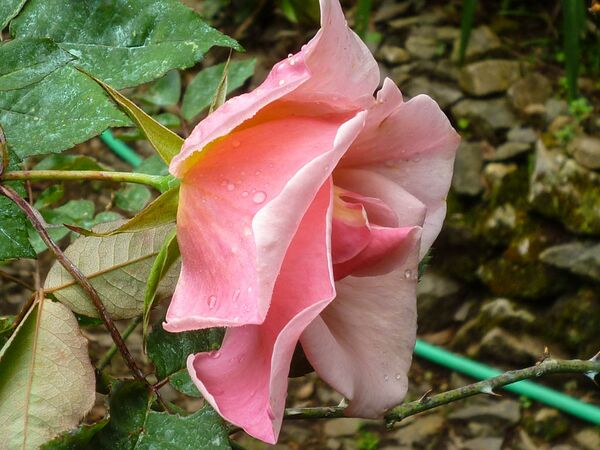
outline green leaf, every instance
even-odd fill
[[[0,348],[4,345],[9,338],[11,334],[14,321],[14,316],[2,316],[0,319]]]
[[[166,75],[155,82],[148,89],[141,97],[145,101],[152,104],[160,106],[170,106],[178,103],[181,93],[181,77],[179,71],[175,70],[170,70]]]
[[[200,71],[192,81],[188,87],[183,97],[182,108],[183,115],[187,120],[191,120],[205,109],[209,107],[216,91],[223,76],[225,64],[223,63]],[[255,59],[247,59],[240,61],[233,61],[229,64],[227,88],[227,94],[242,86],[247,79],[251,77],[254,72],[256,61]]]
[[[98,432],[105,427],[108,422],[108,419],[104,419],[91,425],[84,425],[74,430],[69,431],[60,435],[52,440],[44,444],[40,448],[40,450],[85,450],[90,449],[91,441]]]
[[[87,340],[83,337],[73,314],[63,305],[45,299],[30,310],[13,335],[0,351],[0,420],[2,424],[4,448],[36,448],[59,433],[74,428],[95,402],[95,376],[87,351]]]
[[[148,356],[155,366],[156,370],[156,375],[159,380],[164,378],[186,367],[186,359],[190,354],[215,350],[219,348],[225,331],[217,328],[177,333],[170,333],[164,330],[161,321],[154,326],[147,339],[147,352]]]
[[[51,73],[38,83],[17,90],[0,91],[0,121],[5,131],[9,146],[21,159],[37,154],[58,153],[98,134],[105,129],[112,126],[124,126],[129,124],[128,120],[106,97],[102,89],[91,79],[71,66],[64,66]]]
[[[209,108],[209,114],[222,105],[226,101],[228,82],[228,75],[231,58],[231,52],[225,64],[222,75],[214,95],[213,99]]]
[[[18,207],[9,199],[0,195],[0,261],[16,258],[35,258],[36,254],[29,241],[29,237],[27,229],[29,223],[24,215]],[[26,195],[21,183],[12,183],[5,183],[14,189],[21,195]],[[18,170],[19,167],[16,161],[11,160],[7,170]],[[0,127],[0,146],[3,145],[2,140],[2,130]]]
[[[61,155],[53,154],[55,155],[50,155],[44,158],[33,167],[33,170],[98,170],[100,171],[109,169],[91,157],[82,155]]]
[[[155,257],[159,252],[165,238],[173,228],[173,224],[160,227],[100,238],[94,237],[81,237],[65,250],[66,256],[88,277],[98,293],[103,304],[114,319],[127,319],[141,314],[143,310],[146,282]],[[77,313],[92,317],[98,317],[97,312],[86,294],[60,264],[56,263],[50,269],[43,288]],[[174,266],[160,285],[159,296],[165,296],[172,294],[179,272],[179,266]],[[102,232],[115,228],[116,223],[106,223],[97,226],[95,230]]]
[[[129,116],[133,121],[144,133],[152,145],[164,161],[169,163],[174,156],[178,154],[183,144],[183,139],[175,133],[162,125],[157,121],[147,114],[130,100],[105,83],[95,78],[94,79],[119,105]]]
[[[86,448],[118,450],[124,449],[143,450],[165,449],[174,450],[231,450],[228,439],[228,434],[222,420],[214,410],[207,405],[193,414],[186,416],[152,411],[149,407],[153,397],[149,396],[145,386],[137,382],[118,382],[113,384],[110,401],[110,419],[107,425],[95,435]]]
[[[39,210],[47,207],[51,205],[60,201],[64,196],[64,186],[61,182],[60,184],[53,185],[47,188],[39,194],[34,204],[34,207]]]
[[[26,38],[8,42],[0,46],[0,60],[2,64],[0,68],[0,91],[19,89],[40,81],[46,76],[75,58],[69,53],[61,49],[52,40],[41,38]]]
[[[143,209],[150,200],[152,196],[151,192],[147,187],[135,184],[130,184],[116,192],[115,197],[115,204],[117,207],[126,211],[136,213]]]
[[[187,369],[183,369],[176,372],[169,376],[169,380],[172,387],[183,394],[191,397],[198,398],[202,397],[202,396],[198,389],[192,381]]]
[[[177,186],[166,191],[153,201],[143,210],[131,219],[119,226],[113,229],[108,229],[103,232],[84,230],[86,229],[75,229],[73,230],[87,236],[94,236],[98,237],[113,236],[122,233],[127,233],[144,230],[174,222],[176,221],[179,197],[179,187]]]
[[[105,0],[101,2],[94,0],[29,0],[19,15],[11,24],[11,34],[17,38],[30,37],[48,37],[55,41],[59,46],[77,57],[77,65],[116,88],[129,87],[158,78],[174,68],[192,67],[213,45],[240,49],[236,41],[222,34],[209,26],[193,11],[175,0]]]
[[[8,24],[19,12],[27,0],[2,0],[0,3],[0,33]]]
[[[137,172],[143,173],[151,175],[155,175],[164,176],[169,174],[168,167],[161,158],[157,155],[153,155],[143,161],[137,168]]]
[[[176,237],[176,230],[174,229],[166,238],[154,262],[149,275],[144,296],[143,325],[143,336],[145,341],[147,333],[150,312],[156,299],[157,290],[160,282],[178,259],[180,255],[178,244]]]

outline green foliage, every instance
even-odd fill
[[[584,0],[561,0],[563,19],[563,46],[565,57],[565,66],[567,82],[568,99],[573,100],[578,96],[578,90],[577,81],[580,69],[581,47],[582,34],[584,30],[585,14],[585,7]]]
[[[225,63],[204,69],[198,73],[189,85],[183,97],[182,108],[183,115],[187,120],[191,120],[203,111],[210,106],[223,76]],[[231,61],[228,68],[227,87],[227,94],[242,86],[248,78],[252,77],[256,63],[256,59],[248,59],[239,61]]]
[[[357,440],[357,446],[359,450],[375,450],[379,448],[380,438],[377,434],[367,431],[360,431],[359,436]]]
[[[477,5],[477,0],[464,0],[461,18],[461,31],[459,49],[459,62],[462,66],[464,62],[466,51],[474,24]]]
[[[1,349],[9,338],[12,332],[14,320],[14,316],[0,316],[0,347]]]
[[[148,356],[153,363],[156,369],[156,375],[158,379],[163,379],[176,372],[186,367],[186,360],[188,356],[195,353],[211,351],[219,348],[224,332],[222,329],[210,329],[177,333],[170,333],[164,330],[161,321],[154,326],[147,340],[147,352]]]
[[[372,8],[372,0],[358,0],[357,3],[355,17],[355,25],[354,27],[357,34],[364,40],[366,39],[369,26]]]
[[[27,0],[3,0],[0,3],[0,32],[7,26],[11,19],[15,17],[19,12]]]
[[[178,103],[181,93],[181,77],[179,71],[175,70],[171,70],[164,76],[151,85],[141,98],[147,102],[159,106],[170,106]]]
[[[166,238],[153,264],[148,277],[144,298],[143,321],[143,336],[146,337],[149,320],[149,315],[157,296],[157,291],[160,281],[166,276],[168,272],[178,259],[180,257],[180,253],[174,229]]]
[[[33,170],[107,170],[107,168],[91,157],[83,155],[74,155],[52,154],[54,155],[49,155],[44,158],[33,167]]]
[[[319,23],[320,13],[318,0],[278,0],[278,4],[285,17],[292,23],[304,23],[314,25]]]
[[[187,369],[183,369],[174,373],[169,376],[169,380],[172,387],[178,391],[188,396],[196,398],[200,398],[201,394],[191,379],[191,378]]]
[[[130,184],[115,193],[115,205],[120,208],[128,212],[135,213],[143,209],[150,200],[152,195],[148,188],[144,186],[135,184]]]

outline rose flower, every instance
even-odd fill
[[[365,45],[348,27],[338,0],[321,0],[321,30],[301,51],[276,64],[262,85],[249,93],[231,99],[198,124],[170,165],[170,172],[182,180],[176,231],[182,258],[181,275],[166,317],[165,329],[172,332],[219,327],[228,327],[221,349],[188,357],[189,374],[206,399],[223,417],[256,438],[275,443],[282,423],[291,360],[298,341],[319,376],[349,400],[348,415],[377,418],[404,398],[407,390],[407,376],[416,337],[416,288],[419,263],[440,231],[459,137],[438,105],[424,94],[405,102],[393,81],[386,79],[374,98],[381,79],[377,64]]]

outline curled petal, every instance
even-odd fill
[[[420,95],[404,103],[400,92],[391,80],[386,79],[375,104],[370,110],[364,130],[345,156],[340,166],[347,168],[356,168],[369,169],[382,174],[395,182],[426,206],[427,210],[422,241],[421,256],[425,255],[441,228],[446,206],[445,200],[450,185],[455,155],[460,139],[446,116],[434,100],[427,96]]]
[[[331,183],[327,181],[306,213],[289,248],[273,293],[273,302],[265,321],[261,326],[251,325],[228,329],[220,351],[193,355],[188,358],[188,369],[193,380],[209,403],[227,420],[241,427],[249,434],[268,443],[275,443],[281,426],[287,390],[287,378],[294,349],[301,334],[308,325],[330,302],[335,295],[331,269],[330,251],[331,215]]]
[[[171,332],[219,326],[237,326],[263,323],[268,310],[274,285],[285,254],[303,216],[318,190],[363,127],[365,113],[360,113],[345,123],[337,115],[333,118],[295,117],[263,122],[235,133],[214,143],[208,151],[203,152],[202,160],[182,180],[177,226],[177,234],[182,257],[182,268],[179,281],[167,313],[165,328]]]
[[[321,378],[350,400],[348,415],[372,418],[381,417],[386,410],[400,403],[407,393],[407,374],[411,363],[416,335],[416,298],[417,268],[419,253],[419,228],[415,228],[406,237],[403,256],[398,270],[383,275],[370,277],[348,277],[336,283],[337,297],[304,332],[301,341],[305,354]]]

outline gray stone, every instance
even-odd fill
[[[480,57],[500,50],[502,46],[501,42],[497,35],[487,26],[481,26],[472,30],[465,54],[465,60],[473,60]],[[460,37],[457,37],[454,43],[453,53],[452,56],[453,60],[458,60],[460,43]]]
[[[549,408],[542,408],[535,413],[534,417],[527,420],[524,425],[531,433],[542,438],[547,441],[551,441],[567,433],[569,429],[569,422],[562,416],[560,412],[555,409]]]
[[[587,428],[575,434],[575,440],[583,449],[588,450],[596,450],[600,449],[600,432],[596,429],[591,428]]]
[[[545,263],[568,270],[575,274],[585,276],[600,282],[600,242],[588,242],[578,241],[564,244],[547,248],[539,256],[540,260]]]
[[[418,25],[434,25],[440,21],[443,17],[439,14],[435,13],[429,13],[416,16],[406,17],[401,18],[393,20],[388,22],[389,27],[395,30],[399,30],[411,27]]]
[[[508,141],[513,142],[517,142],[528,143],[532,144],[535,143],[538,137],[536,131],[532,128],[528,128],[516,127],[508,130],[507,137]]]
[[[460,29],[455,27],[445,26],[435,26],[435,32],[436,38],[440,41],[450,43],[455,41],[460,35]]]
[[[545,105],[545,109],[546,119],[547,123],[551,123],[555,118],[561,115],[567,115],[569,110],[568,103],[564,100],[555,98],[551,98],[546,101]]]
[[[600,186],[600,175],[583,167],[575,161],[567,157],[559,150],[548,150],[540,140],[536,146],[536,160],[530,183],[529,200],[535,210],[542,214],[560,221],[568,229],[579,234],[600,234],[600,195],[598,195],[598,186]]]
[[[438,43],[434,36],[428,34],[424,34],[420,33],[411,33],[405,42],[405,46],[409,53],[416,58],[421,59],[432,59],[440,54],[440,48]]]
[[[464,442],[462,447],[466,450],[502,450],[503,438],[487,437],[477,438],[468,440]]]
[[[525,309],[519,308],[517,304],[505,298],[498,298],[487,303],[481,308],[480,315],[482,319],[491,322],[500,323],[504,326],[509,327],[512,329],[517,329],[525,327],[526,325],[534,323],[535,319],[535,316]]]
[[[475,96],[483,96],[491,94],[504,92],[520,78],[521,74],[520,66],[519,62],[511,60],[492,59],[468,64],[461,70],[459,78],[459,83],[462,89],[468,93]]]
[[[518,335],[497,327],[486,333],[475,351],[478,356],[490,357],[497,361],[502,361],[522,365],[529,365],[535,363],[539,358],[543,352],[545,346],[543,342],[531,336],[522,334]]]
[[[581,164],[581,165],[590,169],[600,169],[600,138],[583,135],[582,136],[578,136],[570,143],[568,148],[570,153],[574,156],[575,160]]]
[[[520,420],[520,406],[517,401],[508,399],[502,400],[480,398],[460,408],[451,413],[448,417],[452,421],[478,422],[490,424],[496,428],[498,433],[502,434],[509,428],[517,424]]]
[[[417,287],[417,295],[420,297],[428,296],[437,299],[443,299],[454,295],[458,293],[460,289],[460,285],[453,280],[432,270],[427,270],[425,274],[421,279]]]
[[[494,135],[496,131],[513,127],[517,121],[515,116],[506,98],[498,98],[500,99],[482,100],[466,99],[459,102],[452,107],[451,111],[456,120],[463,119],[467,119],[473,123],[469,126],[476,132],[483,135]]]
[[[499,161],[506,160],[510,159],[527,152],[531,150],[533,146],[529,143],[521,142],[506,142],[496,148],[494,152],[490,155],[486,155],[486,160]]]
[[[408,62],[411,58],[410,53],[405,49],[401,47],[397,46],[387,45],[383,45],[380,50],[380,54],[384,61],[390,64],[395,65],[402,64]]]
[[[460,291],[460,286],[453,280],[444,276],[428,270],[418,284],[417,289],[418,324],[420,333],[426,333],[440,330],[452,323],[455,310],[463,300],[456,295]]]
[[[341,419],[334,419],[326,421],[324,428],[324,433],[328,436],[332,437],[351,436],[357,433],[360,428],[364,422],[362,419],[348,418],[343,418]]]
[[[411,6],[412,1],[403,1],[399,2],[395,0],[386,0],[378,9],[373,18],[375,22],[385,22],[395,18],[396,17],[407,12]]]
[[[408,448],[431,449],[438,448],[437,446],[444,438],[445,421],[440,415],[434,414],[424,416],[420,416],[410,423],[402,427],[393,434],[394,438],[402,445]]]
[[[538,73],[533,73],[515,82],[508,91],[508,96],[514,108],[519,111],[523,111],[529,106],[535,104],[539,104],[543,105],[552,95],[552,87],[550,81],[544,76]]]
[[[436,81],[431,81],[426,77],[416,77],[410,79],[407,84],[403,88],[403,92],[407,94],[410,98],[420,94],[426,94],[430,96],[438,102],[439,106],[443,109],[455,103],[463,97],[463,93],[457,88],[449,84]]]
[[[476,143],[462,142],[457,152],[452,181],[452,186],[455,191],[460,194],[470,195],[474,196],[482,192],[483,188],[481,177],[481,171],[483,163],[483,156],[480,144]]]

